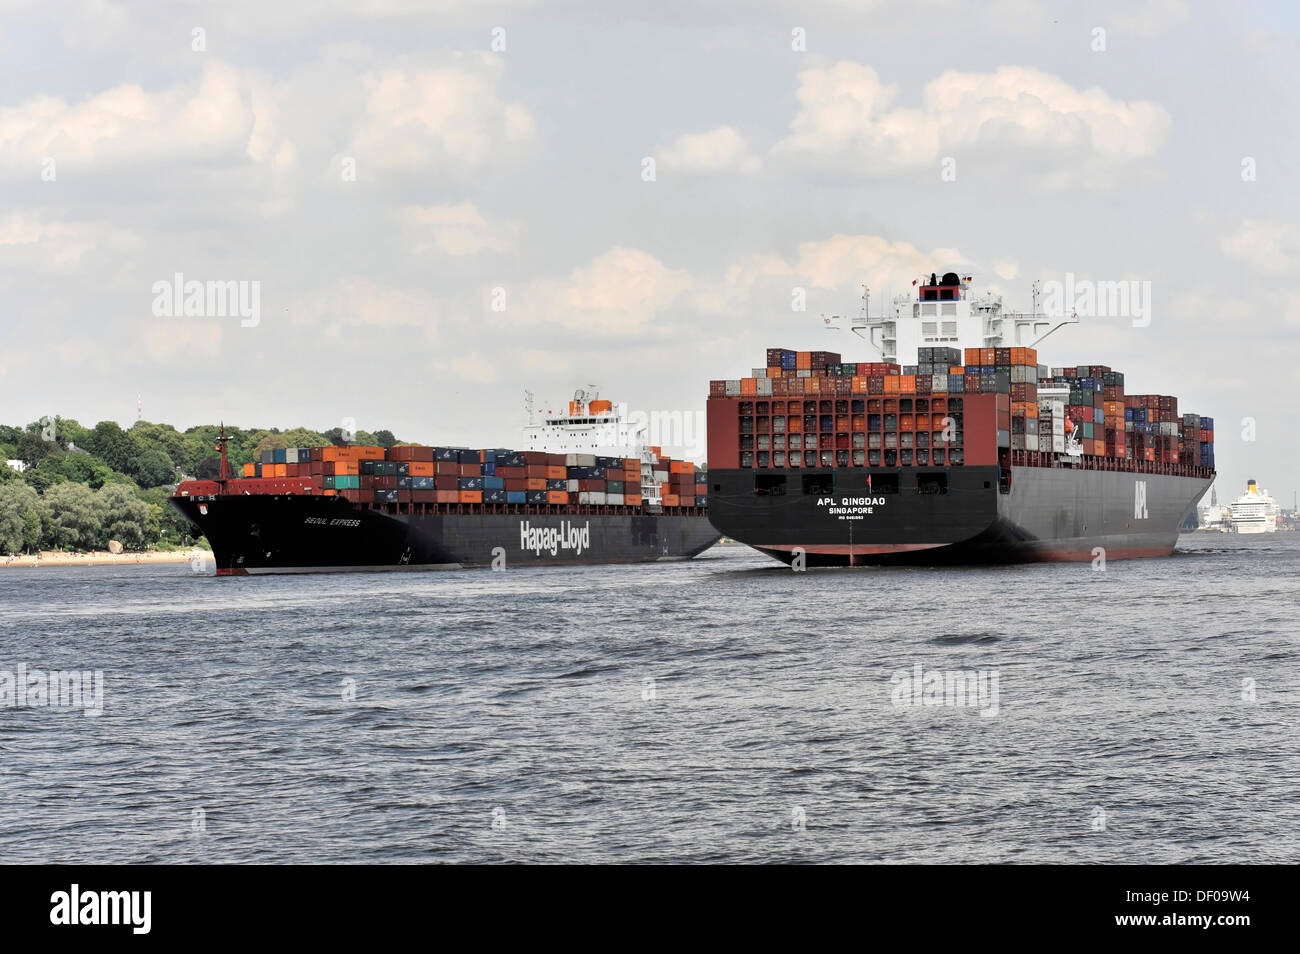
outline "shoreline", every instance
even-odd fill
[[[178,551],[154,551],[114,554],[107,551],[94,551],[86,553],[68,553],[56,551],[43,551],[37,554],[22,554],[10,556],[0,556],[0,569],[12,567],[19,568],[80,566],[121,566],[187,563],[191,561],[193,550]],[[194,548],[204,555],[204,561],[211,561],[211,551]]]

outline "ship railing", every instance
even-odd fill
[[[1082,455],[1078,458],[1068,458],[1068,466],[1072,469],[1077,469],[1160,475],[1209,478],[1214,476],[1214,469],[1205,466],[1092,455]],[[1009,453],[1011,466],[1034,467],[1066,467],[1066,459],[1057,452],[1014,450]]]

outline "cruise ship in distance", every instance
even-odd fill
[[[1278,505],[1268,491],[1259,489],[1254,479],[1247,481],[1247,491],[1230,505],[1230,522],[1233,533],[1260,533],[1273,532],[1277,530]]]

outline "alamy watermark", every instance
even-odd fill
[[[627,403],[618,403],[617,414],[596,427],[594,439],[604,446],[623,446],[631,436],[649,446],[675,449],[684,452],[684,456],[702,459],[707,453],[706,417],[703,411],[631,409]],[[626,429],[626,433],[620,433],[620,423]]]
[[[239,318],[241,327],[256,327],[260,322],[260,280],[201,281],[185,279],[183,273],[176,272],[171,280],[160,280],[152,284],[153,301],[152,313],[157,317]]]
[[[924,669],[921,663],[916,663],[911,670],[899,670],[889,679],[893,686],[892,703],[895,708],[928,706],[978,709],[982,717],[995,717],[999,711],[999,672],[995,669],[963,670]]]
[[[13,708],[47,707],[56,708],[80,708],[87,717],[103,715],[104,676],[102,671],[59,670],[51,671],[31,668],[25,663],[19,663],[16,672],[0,668],[0,707]]]
[[[1114,281],[1077,280],[1073,272],[1066,272],[1064,282],[1053,280],[1043,281],[1041,307],[1047,317],[1063,317],[1124,318],[1131,319],[1133,327],[1148,327],[1152,318],[1151,282],[1134,280]]]

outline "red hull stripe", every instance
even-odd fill
[[[790,551],[798,547],[808,553],[839,555],[863,555],[908,552],[946,546],[950,544],[935,543],[937,544],[848,544],[775,545],[753,544],[757,550]]]
[[[248,570],[241,568],[219,568],[215,571],[217,576],[235,576],[248,575]]]

